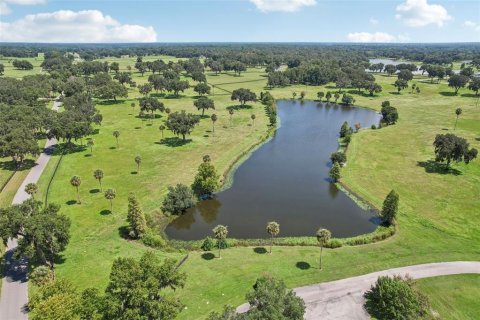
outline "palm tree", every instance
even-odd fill
[[[160,132],[161,130],[162,140],[164,136],[164,130],[166,129],[165,125],[160,125],[159,128]]]
[[[317,232],[316,234],[317,240],[319,243],[321,249],[320,258],[320,262],[319,266],[321,270],[322,268],[322,259],[323,247],[327,244],[331,237],[331,233],[328,229],[320,228]]]
[[[138,154],[135,158],[135,161],[137,165],[137,172],[139,172],[139,169],[142,159]]]
[[[340,94],[337,92],[334,93],[335,102],[336,104],[339,98],[340,98]]]
[[[214,136],[215,130],[215,122],[217,121],[217,117],[216,114],[212,114],[211,116],[212,126],[212,130]]]
[[[116,131],[113,131],[113,135],[116,139],[117,148],[119,147],[118,140],[119,135],[120,137],[120,132],[118,130],[114,130]]]
[[[169,115],[171,111],[170,108],[165,108],[165,112],[168,116]]]
[[[71,185],[75,187],[76,188],[77,196],[77,200],[80,205],[81,203],[79,195],[79,187],[81,184],[81,178],[78,176],[73,176],[70,180]]]
[[[99,169],[98,169],[94,171],[93,175],[95,179],[99,181],[100,189],[101,192],[102,190],[102,184],[101,180],[103,179],[104,175],[104,174],[103,170]]]
[[[87,145],[90,149],[91,150],[91,154],[93,154],[93,149],[94,143],[95,145],[94,139],[90,138],[87,141]]]
[[[271,237],[270,252],[270,253],[272,252],[273,240],[274,236],[276,236],[279,234],[280,228],[278,223],[274,221],[268,223],[266,229],[268,233]]]
[[[454,128],[455,131],[456,129],[456,128],[459,116],[462,114],[462,110],[461,108],[457,108],[455,112],[456,116],[456,120]]]
[[[255,118],[256,118],[255,114],[252,114],[251,116],[252,122],[252,126],[254,126],[255,122]]]
[[[24,191],[34,199],[34,193],[35,195],[38,191],[38,185],[34,183],[28,183],[25,187]]]
[[[113,189],[107,189],[104,194],[104,197],[108,200],[110,201],[110,204],[111,210],[109,211],[113,212],[113,199],[115,199],[116,195],[116,191]]]
[[[229,110],[230,120],[230,126],[232,126],[232,120],[234,112],[234,110],[232,109]]]
[[[133,102],[129,105],[131,106],[133,111],[132,112],[133,115],[136,106],[135,102]]]
[[[218,258],[221,258],[220,252],[222,245],[222,243],[226,238],[228,234],[228,230],[226,226],[221,225],[217,225],[213,230],[215,238],[217,239],[217,245],[219,250],[219,254]]]

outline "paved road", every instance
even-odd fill
[[[456,262],[447,262],[416,265],[386,270],[350,278],[307,286],[294,289],[297,295],[301,297],[306,303],[306,309],[305,319],[310,320],[316,319],[329,320],[366,320],[371,319],[363,307],[364,302],[363,293],[370,289],[379,276],[407,275],[416,279],[446,275],[480,273],[480,262],[474,261],[470,262],[466,261],[460,261]],[[248,303],[242,305],[237,308],[237,312],[246,312],[249,307]]]
[[[22,259],[16,260],[12,258],[14,250],[17,246],[17,239],[9,239],[6,250],[4,275],[2,283],[2,289],[0,299],[0,320],[24,320],[28,319],[27,313],[25,307],[28,302],[28,284],[27,269],[28,265],[26,259]],[[29,198],[29,195],[24,191],[25,187],[28,183],[36,183],[39,179],[47,164],[50,159],[53,146],[57,143],[57,139],[51,139],[47,141],[43,152],[36,161],[36,165],[32,168],[23,182],[20,186],[15,195],[12,204],[19,204]],[[51,110],[57,111],[61,104],[57,97]]]

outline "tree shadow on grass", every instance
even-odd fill
[[[475,139],[476,141],[480,141],[480,137],[476,137]]]
[[[77,201],[75,200],[70,200],[66,202],[66,205],[70,205],[68,206],[72,205],[77,204]]]
[[[206,252],[201,255],[202,259],[207,260],[211,260],[215,258],[215,255],[213,253],[209,252]]]
[[[29,170],[36,165],[35,161],[31,159],[25,159],[22,164],[17,167],[17,165],[13,160],[0,162],[0,169],[10,171],[20,171]]]
[[[61,255],[57,255],[54,260],[56,265],[59,265],[64,264],[67,259],[66,260],[65,256]]]
[[[256,253],[259,254],[263,254],[267,253],[267,249],[263,247],[256,247],[252,250]]]
[[[121,238],[125,239],[129,239],[129,231],[127,226],[120,226],[118,229],[118,233]]]
[[[141,129],[143,127],[138,126],[133,129]]]
[[[159,142],[154,142],[157,144],[165,145],[169,147],[178,147],[187,144],[193,140],[189,139],[184,140],[178,137],[167,137],[169,138],[164,138]]]
[[[250,105],[234,105],[226,107],[227,110],[234,110],[236,111],[244,109],[252,109],[252,106]]]
[[[480,96],[478,95],[476,95],[472,93],[465,93],[460,95],[463,97],[479,98]]]
[[[132,171],[130,172],[133,176],[134,175],[138,174],[138,171]]]
[[[125,100],[105,100],[101,101],[98,101],[97,104],[102,105],[111,105],[120,104],[124,103]]]
[[[100,189],[96,188],[94,189],[92,189],[88,192],[91,194],[95,194],[100,192]]]
[[[85,154],[84,157],[91,157],[94,155],[90,154]]]
[[[307,270],[311,268],[311,266],[308,262],[302,261],[298,261],[300,262],[297,262],[295,266],[299,269],[303,270]]]
[[[417,162],[417,165],[424,168],[427,173],[447,174],[460,175],[462,174],[462,172],[456,169],[451,167],[447,168],[445,164],[436,162],[437,161],[430,160],[426,161],[421,161]]]
[[[100,214],[106,216],[104,215],[108,215],[112,213],[109,209],[105,209],[101,211],[100,210]]]
[[[451,97],[456,96],[458,95],[454,93],[456,92],[447,92],[443,91],[439,93],[443,96],[447,96]]]
[[[62,143],[45,149],[44,152],[49,155],[57,156],[62,154],[63,153],[64,155],[78,153],[78,152],[82,152],[86,150],[86,146],[79,145],[72,143]]]

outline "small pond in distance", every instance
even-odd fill
[[[188,210],[185,214],[172,222],[165,231],[170,238],[184,240],[201,239],[208,235],[212,235],[212,228],[219,224],[228,226],[230,238],[263,238],[267,236],[265,229],[268,221],[277,221],[280,225],[280,237],[291,236],[313,236],[319,227],[329,228],[335,237],[348,237],[370,232],[377,228],[375,214],[360,208],[355,202],[329,182],[328,174],[331,164],[329,158],[330,154],[338,149],[339,130],[343,122],[347,121],[353,128],[354,123],[359,123],[364,127],[369,127],[373,124],[378,125],[381,116],[375,112],[368,109],[305,101],[282,100],[277,102],[277,108],[281,123],[273,138],[260,147],[235,171],[233,185],[228,189],[217,194],[214,199],[199,202],[197,206]]]

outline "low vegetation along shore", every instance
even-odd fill
[[[185,259],[179,270],[186,273],[185,286],[168,294],[180,298],[185,306],[178,319],[201,319],[227,305],[240,305],[257,278],[265,274],[284,280],[290,288],[407,265],[443,261],[478,259],[480,248],[480,204],[476,195],[480,194],[480,161],[475,160],[468,164],[452,162],[449,169],[435,161],[433,141],[438,134],[453,133],[468,140],[470,147],[480,148],[480,108],[477,96],[466,88],[460,88],[457,95],[446,80],[433,81],[425,75],[415,75],[408,83],[408,88],[398,89],[397,76],[373,72],[375,82],[383,89],[379,92],[346,88],[341,91],[355,99],[354,104],[379,111],[386,100],[397,109],[399,117],[395,124],[377,129],[361,128],[351,136],[347,152],[347,165],[342,167],[339,181],[358,197],[379,209],[388,193],[393,189],[401,196],[396,227],[381,227],[372,234],[349,239],[332,240],[323,252],[323,269],[318,269],[319,247],[315,235],[298,238],[283,238],[280,231],[271,254],[267,254],[269,241],[267,232],[264,240],[227,239],[228,248],[222,251],[220,260],[198,249],[202,241],[159,243],[160,248],[149,248],[139,241],[125,237],[128,195],[133,191],[147,216],[147,223],[160,229],[167,221],[160,209],[168,187],[178,184],[191,185],[204,155],[209,155],[212,163],[224,181],[239,159],[268,137],[272,130],[271,121],[263,103],[251,101],[243,105],[231,100],[231,92],[239,88],[249,89],[259,95],[267,90],[277,99],[319,99],[318,93],[337,92],[335,82],[320,86],[297,84],[271,88],[267,83],[265,67],[250,67],[240,72],[216,72],[208,67],[205,78],[213,90],[207,96],[214,101],[215,109],[207,109],[185,141],[168,130],[159,130],[167,118],[167,114],[156,112],[154,117],[139,117],[139,100],[143,95],[138,88],[147,82],[151,72],[143,74],[134,68],[136,58],[101,58],[99,62],[118,63],[119,72],[131,72],[137,87],[128,87],[128,96],[114,99],[95,99],[96,107],[103,118],[101,125],[95,125],[94,146],[72,148],[64,155],[60,166],[56,168],[61,153],[55,152],[38,184],[37,199],[45,199],[49,183],[48,202],[61,204],[61,211],[71,219],[69,244],[56,263],[56,276],[69,280],[79,289],[94,287],[103,292],[108,282],[113,261],[120,257],[139,258],[145,251],[152,250],[158,258]],[[478,314],[480,310],[466,296],[475,289],[466,285],[473,279],[467,275],[454,278],[422,280],[418,287],[431,297],[432,306],[441,316],[447,312],[435,290],[451,280],[465,288],[461,298],[446,297],[448,305],[467,304],[465,314]],[[193,105],[200,95],[191,87],[176,95],[152,91],[149,96],[158,98],[171,113],[183,110],[196,115],[203,113]],[[81,178],[78,197],[70,182],[73,175]],[[143,61],[162,59],[166,62],[179,60],[168,56],[146,56]],[[20,77],[22,72],[7,67],[4,76]],[[103,190],[115,189],[115,197],[111,202],[105,198]],[[103,169],[102,187],[93,175],[95,169]],[[19,183],[14,177],[4,190],[14,190]],[[192,86],[199,83],[183,73],[180,80],[188,80]],[[12,200],[1,192],[2,206],[6,206]],[[35,73],[39,73],[39,60],[35,60]],[[2,179],[9,171],[1,166]],[[214,124],[211,115],[216,114]]]

